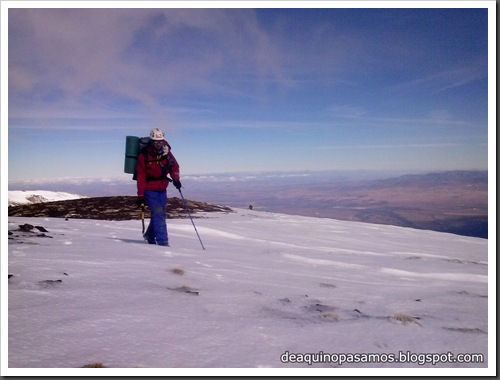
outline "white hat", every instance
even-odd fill
[[[150,134],[150,138],[153,140],[159,141],[164,139],[164,135],[163,130],[162,132],[159,128],[155,128],[151,130]]]

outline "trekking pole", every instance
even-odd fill
[[[179,187],[179,192],[183,201],[184,206],[186,210],[188,213],[190,220],[191,218],[191,223],[192,223],[199,240],[203,250],[205,250],[205,249],[202,242],[195,225],[193,219],[189,210],[185,199]]]
[[[141,204],[141,213],[142,229],[142,233],[144,236],[145,228],[145,224],[144,220],[145,214],[145,205],[143,204]]]

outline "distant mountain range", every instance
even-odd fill
[[[371,181],[370,187],[375,188],[383,188],[399,186],[406,187],[427,187],[450,186],[464,186],[462,185],[472,186],[480,188],[486,188],[488,184],[488,173],[485,171],[448,171],[446,172],[440,172],[424,174],[413,174],[405,175],[393,178],[384,179]]]

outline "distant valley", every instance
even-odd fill
[[[488,238],[488,176],[486,171],[452,171],[438,173],[407,175],[385,179],[336,181],[325,176],[323,180],[319,177],[312,178],[288,179],[281,181],[269,181],[258,179],[244,183],[237,182],[220,185],[205,182],[203,192],[196,192],[195,196],[205,201],[220,202],[235,207],[252,207],[258,210],[372,223],[393,225],[451,233],[484,238]]]

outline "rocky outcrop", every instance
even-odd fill
[[[8,212],[8,216],[37,217],[46,217],[84,219],[119,220],[129,220],[140,219],[140,210],[136,204],[137,197],[133,196],[112,196],[108,197],[102,197],[84,198],[60,201],[31,204],[9,207]],[[199,217],[199,213],[204,212],[233,212],[229,207],[194,201],[187,200],[187,205],[193,217]],[[173,197],[168,199],[167,208],[167,218],[180,218],[189,217],[180,198]],[[146,208],[146,218],[149,210]]]

